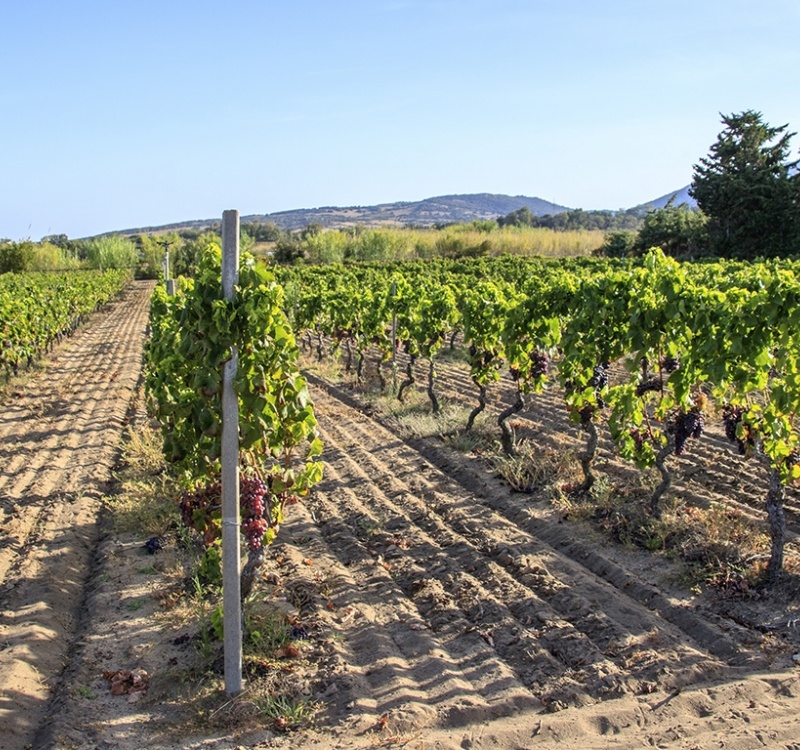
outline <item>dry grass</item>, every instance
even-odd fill
[[[554,505],[570,520],[586,523],[622,545],[644,549],[680,561],[684,570],[680,583],[698,594],[707,589],[729,596],[754,594],[762,579],[769,556],[770,542],[766,524],[722,503],[713,503],[705,509],[675,499],[667,500],[659,519],[649,513],[647,502],[651,489],[644,480],[639,486],[616,487],[608,482],[598,483],[587,495],[573,496],[563,493],[553,498]],[[800,548],[796,542],[788,542],[785,548],[784,570],[794,577],[800,572]]]
[[[169,475],[162,453],[160,434],[149,421],[136,421],[127,432],[116,476],[116,492],[106,500],[113,513],[114,528],[118,533],[133,532],[156,536],[176,531],[179,523],[176,480]]]
[[[499,476],[518,492],[554,494],[564,484],[576,481],[578,477],[578,466],[574,455],[569,451],[549,448],[543,449],[528,441],[517,442],[515,453],[511,456],[505,455],[496,445],[492,452],[484,454]]]

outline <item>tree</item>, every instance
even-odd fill
[[[513,211],[504,217],[498,217],[497,222],[500,227],[507,226],[533,226],[536,218],[527,206],[524,206],[519,209]]]
[[[702,213],[683,204],[675,206],[671,199],[663,208],[654,210],[647,213],[634,246],[634,254],[642,255],[652,247],[660,247],[666,255],[677,257],[694,257],[705,254],[708,243],[706,227],[708,218]]]
[[[725,127],[711,147],[710,154],[694,166],[694,175],[690,193],[697,201],[700,208],[708,217],[708,228],[711,250],[719,255],[749,258],[760,256],[781,256],[798,252],[798,212],[800,205],[800,185],[797,174],[798,160],[789,161],[791,134],[787,131],[788,125],[773,128],[763,121],[761,113],[748,110],[741,113],[721,117]]]
[[[604,244],[592,254],[603,257],[628,257],[634,255],[635,251],[637,236],[636,232],[629,230],[615,230],[607,233],[605,237]]]

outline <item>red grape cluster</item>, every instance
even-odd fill
[[[608,371],[611,364],[607,361],[603,361],[596,365],[593,370],[593,375],[589,382],[589,386],[594,388],[597,390],[601,390],[607,386],[609,381],[609,375]]]
[[[532,377],[538,380],[547,374],[549,365],[549,358],[547,354],[539,350],[533,350],[530,355],[530,359],[531,363],[530,368],[530,373]]]
[[[220,483],[216,482],[183,493],[180,500],[180,509],[182,521],[186,526],[202,533],[206,544],[210,544],[219,537],[218,525],[214,523],[214,517],[220,518],[222,489]],[[240,505],[242,517],[241,529],[246,538],[249,549],[253,551],[261,548],[264,535],[269,527],[269,521],[263,517],[267,508],[266,499],[269,492],[268,485],[258,477],[241,475],[240,480]]]
[[[667,374],[670,374],[680,369],[680,362],[678,357],[667,356],[660,358],[660,366],[662,371]]]
[[[264,518],[265,502],[269,489],[266,483],[258,477],[242,476],[240,480],[240,505],[242,512],[241,530],[247,541],[249,551],[256,551],[262,547],[264,535],[269,527],[268,521]]]
[[[655,377],[643,381],[638,384],[636,388],[636,396],[641,397],[646,393],[652,391],[663,391],[663,382],[660,377]]]
[[[205,544],[210,544],[217,538],[216,527],[210,521],[215,514],[219,514],[221,507],[221,485],[217,482],[182,493],[180,500],[180,508],[181,518],[185,526],[203,533]]]

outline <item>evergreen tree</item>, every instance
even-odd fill
[[[782,256],[797,253],[800,203],[800,185],[797,174],[798,160],[789,161],[791,137],[795,134],[787,132],[788,125],[773,128],[763,121],[760,113],[750,110],[722,117],[725,127],[711,147],[710,154],[694,166],[694,175],[690,193],[708,218],[708,232],[712,251],[720,255],[747,258],[762,256]]]

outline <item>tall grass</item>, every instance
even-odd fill
[[[557,258],[589,255],[603,244],[605,234],[599,230],[556,231],[546,228],[495,227],[487,231],[472,225],[457,225],[443,229],[388,228],[331,229],[303,239],[306,258],[313,263],[328,263],[352,260],[372,261],[425,259],[439,257],[493,256],[508,254]]]
[[[138,251],[135,245],[130,239],[117,235],[108,235],[95,238],[87,242],[85,246],[86,257],[89,267],[98,269],[121,268],[128,268],[135,267],[139,261]]]

